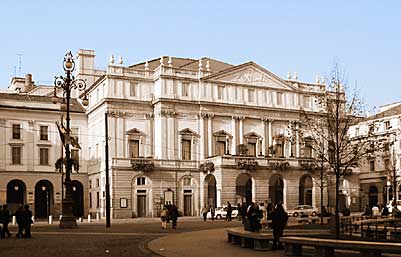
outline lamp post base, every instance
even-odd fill
[[[68,197],[65,197],[67,198],[63,200],[62,205],[62,217],[60,221],[59,228],[63,228],[61,229],[68,228],[76,228],[77,226],[76,219],[73,214],[73,204],[72,200]]]
[[[77,225],[75,217],[65,217],[63,214],[61,221],[60,219],[59,228],[63,229],[76,228],[77,228]]]

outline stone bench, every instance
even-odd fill
[[[331,239],[315,238],[301,237],[292,236],[288,237],[283,237],[279,240],[285,244],[285,256],[302,256],[302,246],[310,246],[315,247],[316,251],[317,251],[316,256],[329,257],[333,257],[336,249],[350,250],[355,251],[359,251],[361,256],[366,257],[380,257],[383,252],[390,253],[394,253],[401,254],[401,243],[385,242],[358,241],[350,240],[341,240]]]
[[[265,251],[271,249],[270,244],[273,240],[273,235],[272,230],[268,229],[269,230],[260,230],[260,232],[255,232],[247,231],[240,227],[236,228],[231,228],[226,230],[228,237],[228,242],[234,244],[242,246],[240,247],[255,249],[253,250]],[[287,229],[283,231],[285,236],[295,235],[316,234],[327,234],[329,230],[305,230],[291,229]]]

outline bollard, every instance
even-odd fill
[[[96,220],[99,220],[100,219],[99,214],[97,211],[96,216]]]
[[[32,218],[32,224],[36,223],[35,222],[35,216],[32,216],[31,220]]]
[[[62,215],[59,215],[59,219],[61,222],[62,216]]]
[[[88,218],[86,219],[88,219],[88,223],[92,222],[91,221],[91,216],[92,215],[88,214]]]
[[[83,221],[82,217],[79,217],[78,221],[80,222],[84,222]]]
[[[49,215],[49,217],[48,224],[52,224],[53,220],[53,219],[52,215]]]
[[[12,224],[15,225],[16,225],[16,216],[12,216]]]

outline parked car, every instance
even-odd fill
[[[292,209],[288,210],[288,215],[291,216],[296,217],[304,215],[311,216],[316,216],[318,212],[318,210],[317,208],[310,205],[301,205],[297,206]]]
[[[216,219],[220,219],[224,218],[225,219],[227,215],[227,208],[226,206],[224,207],[219,207],[215,208],[215,217]],[[232,212],[231,216],[232,218],[236,218],[238,215],[238,210],[236,206],[232,206]],[[210,219],[211,219],[211,214],[210,210],[207,214],[207,218]]]

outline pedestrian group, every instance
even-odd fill
[[[29,205],[25,205],[24,208],[20,204],[17,210],[14,214],[18,227],[18,231],[16,235],[17,238],[31,238],[31,224],[33,223],[32,218],[32,213],[29,209]],[[12,217],[9,210],[7,205],[0,206],[0,222],[1,226],[0,231],[0,238],[3,240],[6,236],[10,238],[12,235],[9,230],[8,227]]]

